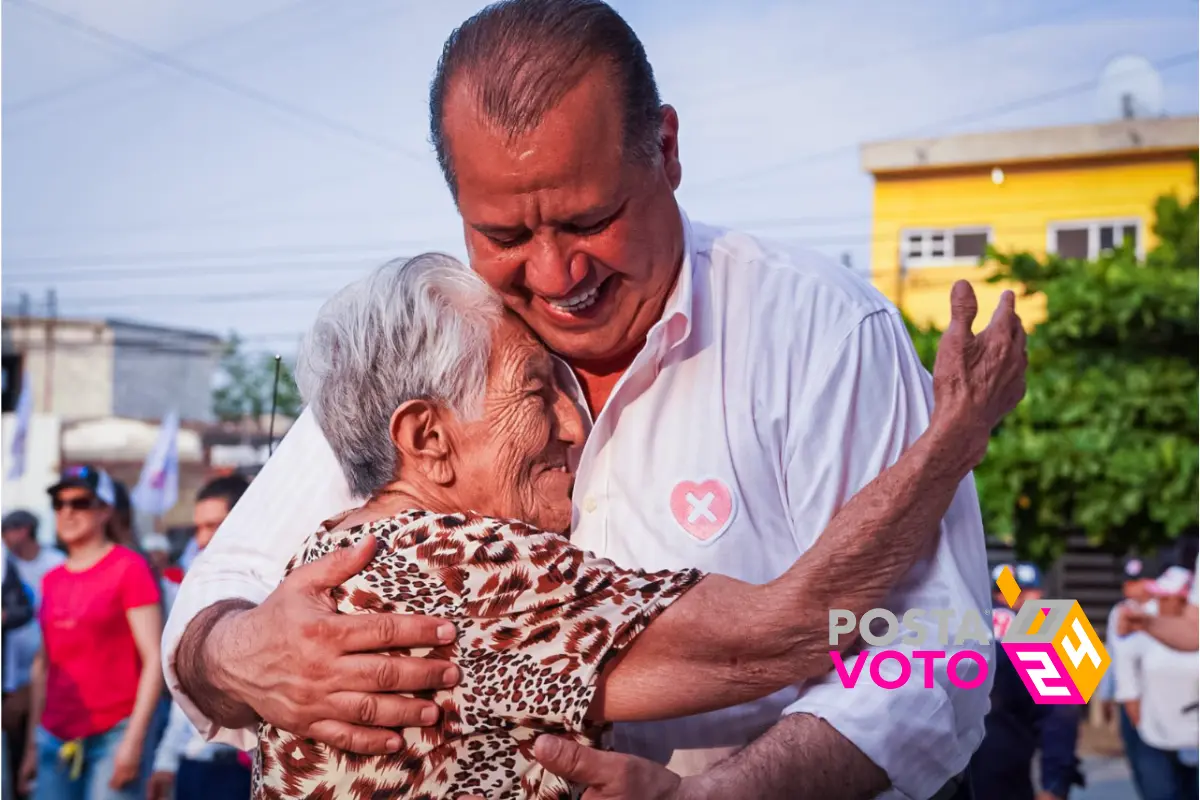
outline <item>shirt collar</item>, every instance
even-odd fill
[[[683,255],[679,273],[671,293],[666,302],[661,319],[652,330],[662,332],[659,336],[664,342],[664,351],[674,347],[688,339],[692,329],[694,278],[693,274],[696,262],[695,239],[689,218],[681,207],[680,214],[683,233]]]

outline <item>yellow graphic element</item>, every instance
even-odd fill
[[[1028,630],[1027,633],[1032,636],[1037,634],[1041,629],[1042,624],[1046,621],[1047,616],[1044,610],[1040,610]]]
[[[1084,703],[1088,702],[1097,688],[1111,661],[1104,644],[1076,601],[1054,637],[1053,645],[1070,677],[1082,697]]]
[[[996,583],[1009,607],[1013,607],[1020,594],[1020,588],[1010,568],[1006,565],[1002,569]]]

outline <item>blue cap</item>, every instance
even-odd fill
[[[1041,588],[1042,582],[1041,570],[1034,564],[1030,562],[1018,562],[1016,563],[1003,563],[995,565],[990,573],[994,583],[999,577],[1004,567],[1009,567],[1020,589],[1035,588]]]

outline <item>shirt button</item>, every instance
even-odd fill
[[[584,510],[588,513],[592,513],[596,511],[598,504],[594,496],[589,496],[585,498],[584,505]]]

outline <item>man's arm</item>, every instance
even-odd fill
[[[1195,651],[1200,649],[1200,610],[1196,605],[1188,604],[1180,616],[1172,617],[1153,616],[1146,620],[1145,630],[1149,635],[1169,647],[1181,651]]]
[[[792,408],[804,410],[804,417],[790,422],[784,448],[785,482],[795,535],[802,549],[808,548],[830,518],[856,491],[897,460],[929,424],[933,398],[932,383],[919,361],[897,311],[880,311],[866,316],[831,355],[827,369],[794,378]],[[836,752],[825,756],[839,765],[864,756],[884,771],[894,788],[910,798],[930,797],[967,765],[984,732],[983,721],[988,709],[993,655],[990,643],[969,642],[957,647],[951,637],[948,643],[931,640],[917,646],[898,640],[885,648],[868,648],[870,656],[884,649],[910,654],[913,650],[972,651],[989,667],[986,680],[972,689],[960,689],[949,682],[944,659],[935,664],[931,688],[925,688],[923,661],[912,660],[913,673],[906,684],[889,690],[863,679],[850,689],[831,676],[809,685],[787,711],[821,718],[843,739],[828,743]],[[984,614],[991,607],[982,521],[972,479],[968,478],[960,486],[942,522],[936,551],[905,577],[883,605],[900,618],[911,608],[952,610],[957,621],[968,611]],[[782,764],[766,766],[782,753],[807,754],[807,746],[795,748],[795,727],[811,731],[805,723],[786,719],[739,754],[738,762],[749,772],[763,774],[792,773],[780,782],[806,793],[814,761],[805,755],[793,755]],[[963,661],[957,668],[961,680],[978,676],[972,661]],[[898,664],[890,660],[881,671],[888,679],[898,677]]]

